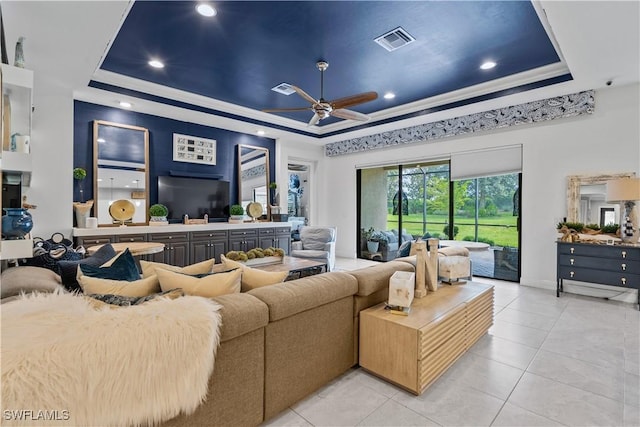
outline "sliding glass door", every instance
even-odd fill
[[[429,163],[397,165],[358,170],[358,257],[381,261],[388,261],[405,254],[398,251],[404,241],[420,238],[435,237],[440,239],[442,246],[458,245],[469,248],[472,262],[473,275],[512,281],[518,281],[520,276],[520,235],[519,231],[520,215],[520,188],[521,174],[515,173],[450,180],[450,162],[433,162]]]

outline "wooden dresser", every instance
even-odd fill
[[[493,323],[493,286],[471,282],[461,285],[443,285],[435,292],[428,293],[426,297],[414,300],[408,316],[393,314],[384,309],[384,303],[360,312],[360,341],[359,363],[363,368],[416,394],[420,394],[434,381],[486,332]]]
[[[640,289],[640,245],[613,245],[582,243],[557,242],[557,297],[563,290],[563,279],[617,286],[636,289]],[[637,302],[640,306],[640,291]]]

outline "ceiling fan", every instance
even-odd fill
[[[323,83],[324,72],[330,65],[324,61],[319,61],[316,65],[321,74],[321,95],[319,100],[315,99],[298,87],[291,85],[291,88],[299,95],[312,104],[308,107],[275,109],[266,109],[261,111],[266,112],[304,111],[308,109],[312,110],[314,114],[307,126],[313,126],[321,120],[331,116],[346,119],[361,121],[367,121],[371,119],[368,115],[358,112],[346,109],[346,108],[377,99],[377,93],[372,91],[346,97],[331,101],[326,101],[323,96],[324,82]]]

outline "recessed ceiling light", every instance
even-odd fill
[[[259,130],[255,133],[260,136],[261,136],[265,135],[265,131],[263,130]]]
[[[103,138],[98,138],[97,141],[99,143],[103,143],[107,141]]]
[[[495,62],[491,61],[487,61],[482,64],[481,64],[480,68],[483,70],[488,70],[493,68],[497,65]]]
[[[390,100],[388,99],[392,99],[395,98],[395,94],[391,92],[388,92],[384,94],[384,98]]]
[[[157,68],[159,69],[164,68],[164,63],[156,59],[153,59],[148,62],[148,64],[152,67]]]
[[[102,182],[102,180],[103,179],[99,178],[98,177],[97,182]]]
[[[202,15],[206,17],[211,17],[216,15],[217,13],[216,9],[214,8],[210,5],[205,3],[200,3],[196,8],[197,12]]]
[[[132,106],[133,105],[129,102],[125,101],[120,101],[119,104],[121,107],[126,108],[131,108]]]

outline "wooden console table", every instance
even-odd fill
[[[618,244],[614,245],[583,243],[571,243],[557,241],[557,298],[563,290],[563,279],[638,289],[638,304],[640,310],[640,245],[628,245]]]
[[[437,292],[429,292],[426,297],[414,300],[409,315],[405,316],[390,313],[383,303],[360,312],[360,340],[359,363],[363,368],[416,394],[420,394],[433,382],[487,331],[493,323],[493,304],[494,293],[493,286],[471,282],[464,285],[440,287]]]

